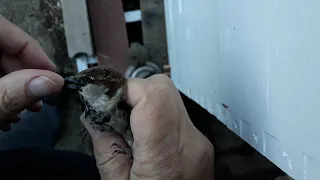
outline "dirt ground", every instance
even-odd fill
[[[185,96],[182,97],[186,105],[188,112],[196,127],[208,137],[214,145],[216,158],[215,167],[216,180],[226,179],[231,180],[273,180],[279,176],[284,175],[284,173],[229,130],[223,125],[213,116]],[[63,26],[61,7],[58,0],[0,0],[0,14],[1,14],[27,32],[37,40],[38,40],[48,55],[58,67],[62,75],[65,76],[76,73],[76,68],[74,62],[67,57],[67,52]],[[63,112],[61,133],[55,148],[60,149],[87,152],[84,147],[80,134],[83,127],[79,121],[80,109],[79,105],[75,101],[75,94],[66,93],[60,94],[59,104]],[[138,0],[131,1],[127,0],[123,0],[127,5],[123,5],[126,10],[136,9],[139,5]]]

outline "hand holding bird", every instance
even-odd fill
[[[108,68],[104,67],[98,67],[87,70],[68,80],[67,86],[78,91],[86,106],[86,110],[82,116],[81,119],[90,134],[92,138],[97,165],[102,179],[143,179],[147,177],[151,179],[194,179],[209,180],[213,179],[213,165],[214,154],[213,147],[209,140],[202,134],[196,128],[192,123],[184,106],[180,95],[173,83],[166,75],[155,75],[146,79],[125,79],[121,76]],[[132,152],[133,160],[129,160],[126,153],[114,153],[119,151],[119,147],[132,147]],[[130,110],[126,107],[133,107]],[[128,152],[124,148],[124,152]]]

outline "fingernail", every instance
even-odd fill
[[[32,80],[31,80],[28,86],[28,91],[30,95],[31,96],[40,98],[46,96],[48,96],[52,94],[52,89],[55,89],[58,85],[53,81],[47,77],[45,76],[40,76],[36,78]]]

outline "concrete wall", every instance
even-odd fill
[[[206,109],[265,156],[294,178],[304,180],[320,180],[320,120],[319,116],[320,108],[320,1],[314,0],[266,0],[262,1],[254,0],[165,0],[169,55],[169,59],[172,70],[172,78],[177,86],[181,91]]]

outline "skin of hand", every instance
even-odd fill
[[[61,91],[64,81],[62,77],[54,72],[56,70],[56,66],[52,63],[39,44],[39,43],[26,33],[0,15],[0,72],[1,76],[0,81],[0,130],[7,131],[11,129],[10,124],[19,122],[20,118],[18,114],[25,109],[33,111],[37,111],[41,110],[42,106],[41,98]]]
[[[113,143],[125,145],[124,141],[115,134],[107,133],[101,133],[93,130],[86,122],[83,115],[80,117],[82,122],[92,137],[96,162],[102,179],[137,180],[142,180],[146,179],[151,180],[213,180],[214,156],[214,150],[212,145],[207,138],[196,129],[189,117],[180,95],[173,83],[166,75],[156,75],[146,79],[129,79],[126,92],[127,103],[133,107],[130,118],[130,122],[134,137],[133,152],[133,162],[130,161],[126,155],[114,153]]]

